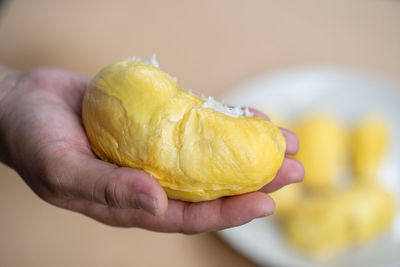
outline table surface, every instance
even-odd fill
[[[163,69],[177,78],[182,87],[204,95],[219,95],[233,86],[253,76],[301,65],[331,65],[355,68],[381,75],[400,85],[400,2],[391,0],[286,1],[231,1],[227,0],[215,1],[104,1],[87,1],[16,0],[7,2],[0,14],[0,63],[25,71],[43,65],[67,68],[92,76],[103,66],[116,60],[134,55],[149,58],[152,53],[156,53]],[[105,226],[79,214],[53,207],[38,198],[12,170],[0,164],[0,266],[248,266],[255,265],[235,252],[215,235],[210,233],[191,236],[176,234],[162,234],[136,229],[122,229]]]

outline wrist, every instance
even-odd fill
[[[5,99],[10,92],[14,87],[18,79],[18,72],[12,69],[0,65],[0,161],[10,166],[10,160],[8,154],[7,144],[8,142],[6,137],[7,129],[8,128],[5,124],[6,120],[5,119],[7,110],[7,106]]]
[[[3,99],[11,90],[14,86],[17,80],[17,71],[14,70],[0,65],[0,103],[1,103]]]

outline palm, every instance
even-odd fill
[[[77,74],[61,70],[43,69],[33,72],[20,80],[14,89],[7,97],[5,103],[12,103],[16,107],[4,119],[13,127],[11,139],[15,147],[11,157],[11,163],[31,187],[39,196],[55,205],[80,212],[107,224],[122,226],[135,226],[158,231],[191,233],[221,229],[242,224],[260,216],[272,214],[274,206],[273,201],[266,193],[258,192],[199,203],[190,203],[167,199],[164,191],[151,176],[137,169],[121,168],[97,159],[90,149],[81,121],[80,109],[83,95],[88,79]],[[286,159],[275,180],[261,190],[265,192],[270,192],[301,177],[301,166],[293,159]],[[141,209],[134,209],[135,204],[132,200],[132,195],[146,193],[153,196],[155,205],[158,209],[158,216],[154,216]],[[297,145],[292,136],[286,132],[289,153],[295,152]]]

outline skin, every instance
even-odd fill
[[[305,172],[300,162],[287,156],[274,180],[257,192],[198,203],[191,203],[168,199],[164,191],[153,177],[141,170],[121,167],[99,160],[91,150],[81,122],[81,106],[83,94],[88,82],[89,78],[80,74],[60,69],[42,68],[23,73],[0,66],[0,160],[16,170],[33,191],[42,199],[56,206],[81,213],[108,225],[124,227],[138,227],[159,232],[179,232],[189,234],[218,230],[243,224],[256,218],[271,215],[274,210],[274,202],[266,193],[272,192],[288,184],[302,181]],[[297,152],[299,144],[297,137],[287,130],[281,129],[287,141],[287,155],[293,155]],[[258,111],[253,110],[257,116],[267,117]]]

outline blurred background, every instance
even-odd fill
[[[255,76],[307,65],[321,65],[357,69],[383,77],[400,87],[400,2],[392,0],[282,1],[224,1],[132,1],[78,0],[62,1],[40,0],[33,1],[23,0],[0,1],[0,63],[21,70],[28,70],[42,65],[66,68],[92,76],[102,67],[114,61],[131,56],[150,58],[152,53],[156,53],[162,69],[177,77],[181,88],[190,89],[199,94],[219,96],[228,93],[231,88]],[[252,262],[233,250],[213,233],[191,236],[155,233],[138,229],[121,229],[105,226],[81,215],[50,206],[35,196],[13,171],[0,164],[0,212],[2,216],[0,223],[0,266],[223,266],[256,266]]]

